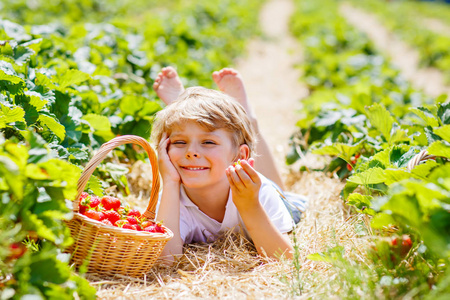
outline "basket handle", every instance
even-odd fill
[[[410,171],[416,166],[420,164],[420,162],[430,159],[436,159],[436,156],[432,155],[431,155],[426,151],[428,150],[423,150],[417,154],[409,161],[407,165],[407,169]]]
[[[78,181],[77,190],[78,192],[74,202],[73,210],[76,214],[79,210],[79,202],[78,200],[86,185],[90,177],[98,165],[112,150],[121,145],[126,144],[136,144],[142,146],[148,155],[152,169],[152,186],[150,198],[148,206],[146,210],[143,214],[143,216],[154,220],[156,207],[158,200],[160,185],[159,169],[158,167],[157,156],[154,150],[144,138],[133,135],[122,135],[114,138],[101,146],[99,150],[91,159],[86,166]]]

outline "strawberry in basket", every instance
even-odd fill
[[[139,210],[122,206],[120,199],[110,196],[103,196],[102,198],[83,192],[79,198],[80,213],[91,219],[99,221],[106,225],[139,231],[144,231],[156,233],[165,233],[165,230],[161,222],[156,223],[143,217],[142,216]]]

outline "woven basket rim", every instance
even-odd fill
[[[169,228],[164,225],[161,226],[165,229],[165,233],[159,233],[151,232],[143,231],[145,230],[140,231],[108,225],[96,220],[90,218],[79,213],[74,213],[74,218],[77,218],[84,222],[99,228],[106,229],[110,231],[119,233],[128,234],[133,234],[134,236],[138,236],[150,238],[155,238],[164,240],[165,239],[170,240],[173,236],[173,232]]]

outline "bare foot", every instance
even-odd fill
[[[213,72],[212,77],[215,82],[221,91],[234,98],[243,106],[248,115],[252,120],[256,119],[254,112],[252,110],[248,101],[242,77],[237,71],[231,68],[225,68],[221,70]]]
[[[162,69],[155,80],[154,85],[153,83],[153,88],[161,100],[167,105],[176,100],[181,93],[183,93],[184,89],[183,85],[175,69],[169,66]]]

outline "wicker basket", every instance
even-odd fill
[[[79,209],[79,196],[84,190],[89,178],[97,166],[107,155],[111,151],[118,146],[130,143],[137,144],[143,147],[148,154],[152,168],[153,181],[149,203],[143,216],[153,220],[155,216],[155,210],[157,203],[160,184],[156,154],[147,141],[141,137],[129,135],[117,137],[102,145],[97,154],[89,161],[78,182],[78,194],[73,204],[74,218],[67,222],[75,242],[66,250],[72,254],[70,262],[77,266],[86,265],[89,273],[96,273],[100,275],[113,276],[117,274],[135,277],[141,277],[149,271],[161,253],[166,243],[173,237],[173,233],[165,226],[165,233],[152,233],[144,231],[137,231],[109,226],[78,213]]]

